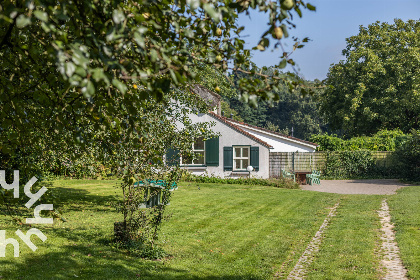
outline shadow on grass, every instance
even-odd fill
[[[161,279],[165,280],[178,279],[185,279],[218,280],[225,279],[229,280],[250,279],[260,280],[261,279],[252,275],[233,275],[211,276],[200,277],[185,269],[179,269],[173,268],[168,265],[168,260],[158,261],[147,260],[126,255],[114,250],[109,251],[93,246],[89,247],[77,245],[63,246],[57,251],[42,254],[36,253],[31,253],[27,256],[21,255],[24,261],[10,258],[1,261],[2,270],[0,273],[0,277],[6,279],[73,279],[77,278],[82,279],[147,279]]]
[[[58,207],[65,207],[69,210],[78,210],[82,208],[86,210],[89,208],[91,211],[93,207],[95,211],[104,211],[103,206],[108,206],[118,201],[118,195],[96,195],[89,192],[83,189],[78,189],[67,187],[53,187],[52,190],[56,202]]]

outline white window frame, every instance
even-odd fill
[[[195,142],[192,144],[191,149],[191,154],[192,154],[194,158],[193,157],[192,163],[183,163],[182,157],[181,155],[180,163],[181,165],[188,166],[197,166],[197,165],[201,166],[205,165],[206,161],[206,142],[203,137],[204,147],[203,149],[195,149]],[[202,152],[203,154],[203,158],[204,162],[202,163],[194,163],[195,159],[196,160],[198,159],[193,155],[197,152]]]
[[[247,168],[250,164],[250,146],[233,146],[233,161],[232,170],[235,171],[247,171]],[[240,168],[236,168],[236,160],[241,160],[241,166]],[[235,149],[236,149],[239,148],[241,149],[240,156],[238,157],[237,158],[236,153]],[[248,156],[246,157],[243,156],[243,150],[246,149],[248,150]],[[243,164],[243,160],[246,160],[244,159],[248,160],[248,165],[246,166],[242,166]]]

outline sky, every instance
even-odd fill
[[[330,65],[343,60],[342,51],[346,46],[346,38],[358,34],[360,24],[366,26],[377,21],[392,23],[396,17],[405,21],[411,19],[420,20],[420,0],[305,0],[316,7],[316,13],[304,8],[302,18],[295,16],[292,21],[298,26],[288,32],[290,36],[295,36],[301,39],[308,37],[312,40],[303,48],[296,51],[291,56],[297,64],[299,75],[308,80],[318,79],[322,80],[326,78]],[[253,12],[250,16],[240,15],[239,24],[246,27],[242,34],[247,35],[244,39],[249,49],[257,44],[262,33],[267,30],[268,14]],[[282,51],[278,50],[254,51],[252,60],[258,67],[275,65],[279,62]],[[293,42],[289,42],[287,49],[291,49]],[[286,70],[293,71],[288,66]]]

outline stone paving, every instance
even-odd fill
[[[314,255],[318,252],[323,238],[323,234],[329,223],[331,219],[335,214],[336,210],[339,205],[338,201],[331,209],[328,215],[319,229],[311,241],[293,269],[288,276],[287,279],[304,279],[307,272],[307,268],[313,260]]]
[[[389,280],[393,280],[408,279],[406,276],[407,271],[404,267],[399,255],[399,249],[395,240],[395,234],[393,230],[394,225],[391,222],[391,218],[388,205],[385,198],[382,202],[382,206],[380,211],[378,211],[379,216],[381,219],[381,224],[382,226],[381,230],[383,233],[381,237],[383,242],[381,248],[383,258],[381,263],[386,273],[383,279]]]

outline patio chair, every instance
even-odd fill
[[[282,177],[284,178],[293,179],[294,183],[296,181],[295,174],[294,174],[283,169],[281,170],[282,172]]]
[[[320,178],[321,172],[319,171],[313,170],[311,174],[307,174],[306,176],[306,180],[307,184],[311,185],[315,184],[320,185]]]

